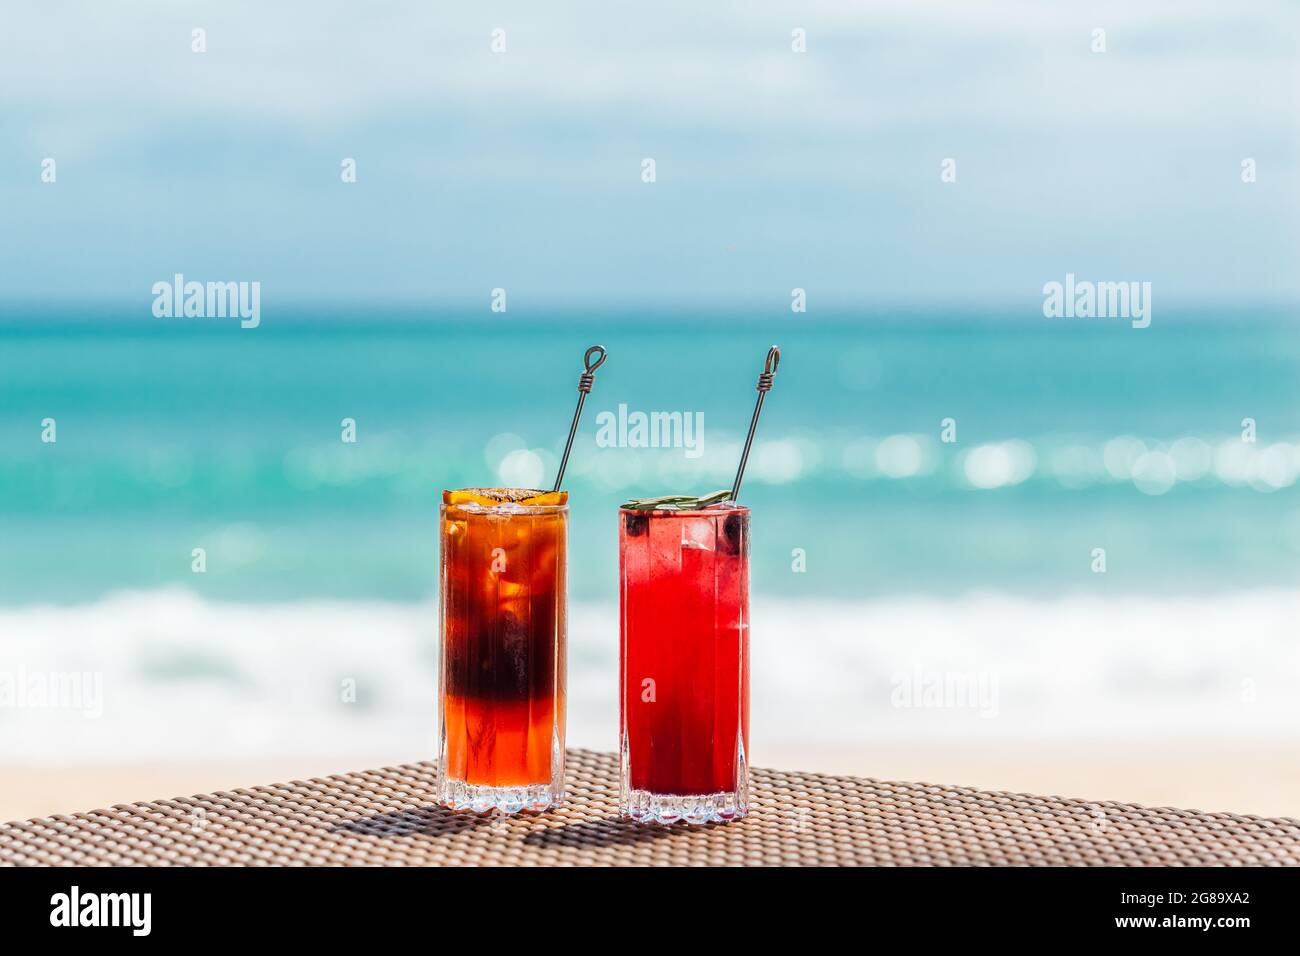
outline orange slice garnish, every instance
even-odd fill
[[[527,506],[552,506],[566,504],[568,491],[551,492],[534,489],[502,488],[469,488],[457,490],[444,490],[443,495],[444,503],[450,505],[475,504],[489,507],[503,503],[512,503]]]

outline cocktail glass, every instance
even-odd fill
[[[749,508],[724,502],[692,511],[620,509],[621,638],[620,675],[621,767],[620,810],[622,815],[636,821],[705,823],[732,820],[748,813],[748,562]]]
[[[438,798],[445,806],[479,812],[543,810],[558,804],[564,796],[567,492],[544,492],[527,489],[470,489],[444,492],[441,513],[441,639],[440,692],[441,756],[438,767]]]

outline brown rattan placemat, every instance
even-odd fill
[[[431,805],[435,766],[422,763],[179,799],[121,805],[107,809],[0,825],[0,863],[27,865],[276,865],[280,864],[459,865],[607,865],[611,864],[746,865],[1113,865],[1300,864],[1300,820],[1189,811],[761,769],[752,771],[751,815],[743,821],[700,828],[679,824],[670,828],[625,824],[617,817],[617,757],[577,749],[568,753],[568,800],[559,810],[540,815],[479,817],[451,813]]]

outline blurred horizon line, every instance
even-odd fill
[[[994,325],[1019,325],[1026,321],[1081,329],[1128,328],[1128,320],[1101,317],[1049,318],[1043,315],[1041,299],[1037,293],[1033,299],[961,301],[939,296],[929,301],[882,300],[870,302],[835,301],[816,305],[803,312],[791,312],[788,299],[737,301],[714,299],[644,301],[631,305],[602,303],[592,300],[513,301],[506,312],[493,312],[488,299],[349,298],[319,299],[296,295],[266,310],[266,318],[296,324],[309,320],[346,321],[368,312],[380,314],[386,325],[406,325],[427,321],[445,322],[487,318],[494,326],[560,317],[585,323],[605,320],[652,318],[657,322],[694,321],[711,316],[721,320],[741,320],[765,324],[841,324],[864,322],[885,324],[918,319],[927,326],[941,326],[959,318]],[[42,323],[63,326],[98,325],[106,320],[132,328],[137,321],[160,327],[193,324],[218,328],[228,324],[238,329],[238,318],[154,317],[151,297],[135,299],[98,297],[62,298],[52,301],[23,298],[0,298],[0,325],[29,324],[36,314]],[[1210,301],[1197,297],[1161,304],[1155,326],[1172,317],[1180,321],[1228,321],[1241,318],[1264,319],[1300,318],[1300,299],[1262,298],[1246,301]]]

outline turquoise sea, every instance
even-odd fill
[[[76,708],[0,710],[0,758],[12,762],[181,759],[323,752],[371,761],[428,756],[436,752],[436,512],[441,488],[503,483],[549,484],[572,411],[583,350],[596,341],[608,347],[570,464],[569,743],[609,749],[616,738],[617,612],[616,508],[624,497],[728,487],[768,346],[784,351],[741,497],[754,508],[751,556],[755,760],[767,744],[860,746],[874,740],[1125,737],[1137,725],[1162,739],[1300,734],[1290,677],[1300,666],[1293,624],[1300,609],[1300,329],[1295,315],[1258,309],[1156,316],[1151,327],[1046,320],[1024,310],[787,316],[683,310],[642,314],[494,314],[412,309],[265,309],[257,330],[218,320],[153,320],[146,309],[8,310],[0,330],[0,675],[88,673],[104,686],[92,720]],[[642,411],[704,415],[702,448],[610,448],[596,442],[601,414]],[[899,707],[899,692],[941,679],[987,689],[979,709]],[[344,419],[354,421],[356,442],[343,442]]]
[[[608,347],[570,464],[573,595],[581,600],[615,600],[615,508],[624,497],[728,487],[765,349],[778,342],[784,352],[743,496],[754,509],[753,588],[770,594],[848,599],[990,590],[1018,593],[1197,593],[1300,583],[1300,327],[1294,314],[1259,309],[1161,316],[1145,331],[1114,321],[1054,321],[993,311],[762,317],[685,309],[653,314],[529,314],[331,307],[268,314],[256,330],[226,320],[153,318],[146,310],[91,306],[54,313],[10,306],[0,325],[0,603],[83,603],[116,591],[180,586],[221,601],[253,602],[316,598],[418,601],[434,594],[436,504],[440,488],[492,484],[542,471],[548,486],[574,403],[582,350],[595,341]],[[622,404],[631,410],[703,413],[703,450],[597,447],[597,416]],[[206,549],[207,573],[192,573],[192,550]],[[1106,549],[1106,575],[1093,574],[1093,548]],[[341,441],[345,417],[356,421],[356,443]],[[46,418],[56,421],[56,442],[41,441]],[[792,571],[794,549],[803,549],[807,571]],[[1255,420],[1255,442],[1242,441],[1245,418]]]

